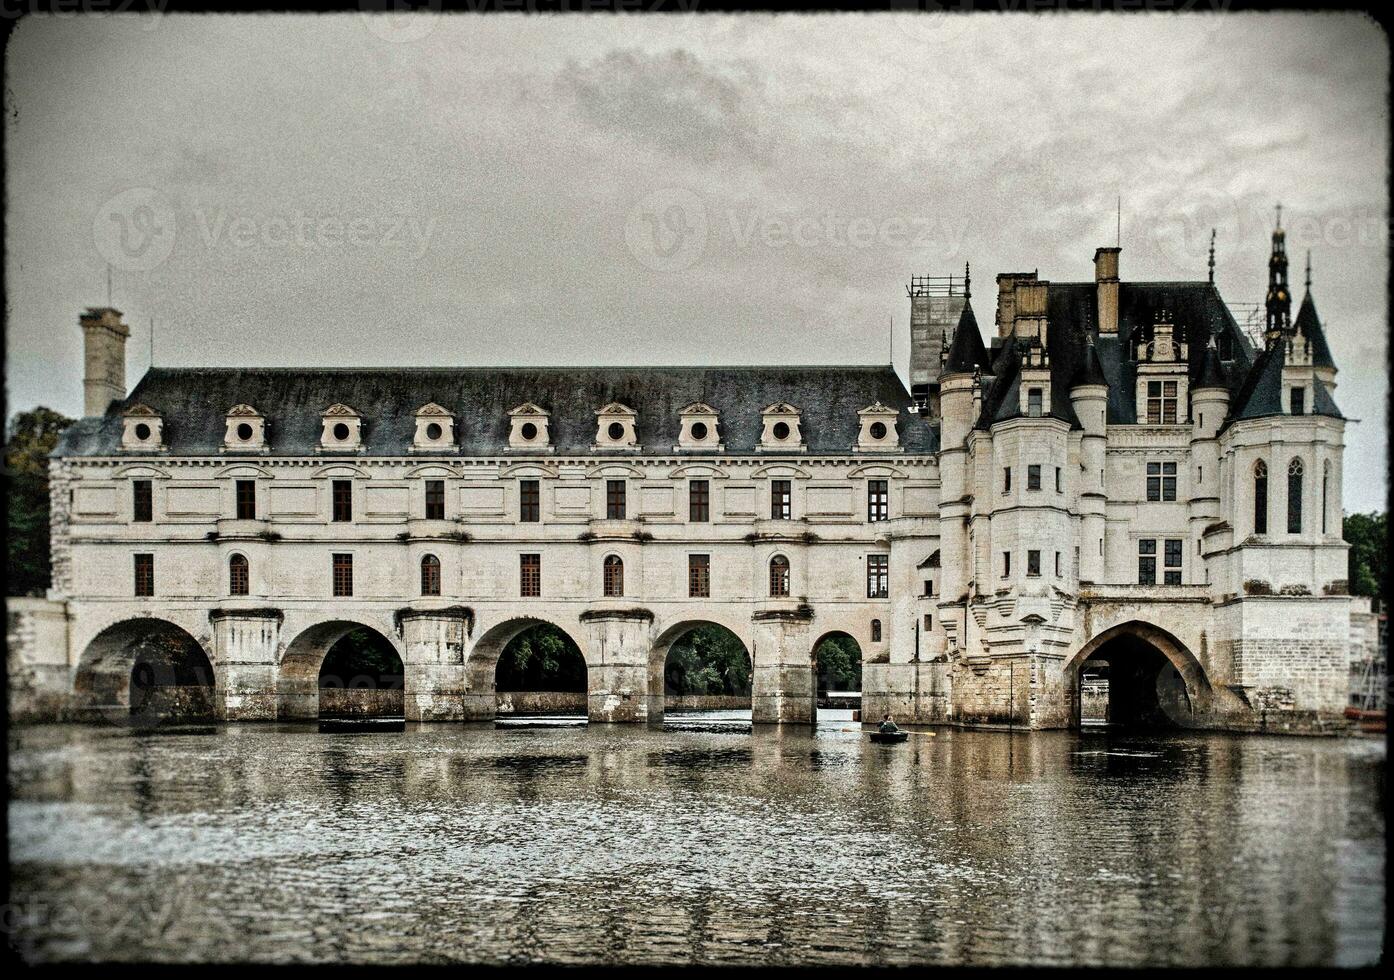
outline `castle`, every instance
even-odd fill
[[[575,639],[587,663],[591,721],[655,721],[663,715],[663,662],[674,642],[703,622],[730,628],[751,653],[754,722],[810,723],[816,714],[814,648],[830,632],[853,636],[863,653],[863,710],[907,722],[1055,728],[1080,724],[1081,676],[1106,677],[1112,721],[1201,727],[1312,730],[1330,725],[1346,705],[1351,607],[1342,534],[1342,418],[1334,400],[1337,374],[1309,287],[1293,318],[1284,231],[1274,231],[1262,347],[1242,331],[1209,281],[1123,282],[1116,246],[1097,249],[1093,282],[1050,282],[1032,272],[997,275],[991,343],[984,343],[968,278],[912,279],[910,387],[889,367],[278,369],[153,369],[126,395],[122,314],[105,307],[84,314],[86,416],[66,431],[51,461],[53,582],[49,598],[11,607],[11,634],[32,649],[18,687],[59,711],[126,704],[135,653],[153,629],[186,634],[207,659],[217,715],[230,720],[314,718],[318,667],[332,643],[359,625],[377,629],[401,655],[409,720],[486,720],[495,714],[494,669],[506,642],[536,622],[553,623]]]

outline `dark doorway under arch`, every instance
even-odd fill
[[[844,701],[836,696],[840,694],[860,693],[862,686],[862,650],[856,639],[846,632],[836,631],[824,635],[816,643],[813,650],[813,663],[815,674],[815,707],[832,706]]]
[[[1184,677],[1166,654],[1142,637],[1122,632],[1102,644],[1076,667],[1076,724],[1106,725],[1113,729],[1158,730],[1188,727],[1196,715]]]
[[[146,617],[116,624],[101,632],[87,645],[75,676],[74,689],[82,714],[140,725],[212,720],[216,714],[214,669],[203,647],[186,631],[170,622]]]
[[[700,623],[682,634],[668,645],[663,664],[663,685],[664,711],[717,710],[749,710],[751,706],[752,660],[744,644],[731,630],[714,623]]]
[[[498,658],[494,673],[494,686],[499,714],[585,716],[587,712],[588,673],[585,659],[576,643],[565,631],[549,623],[539,622],[524,629],[508,641]]]
[[[404,715],[404,668],[398,652],[383,635],[370,627],[358,626],[345,634],[331,645],[321,664],[318,675],[318,714],[320,718],[396,718]]]

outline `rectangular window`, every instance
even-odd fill
[[[235,485],[235,510],[236,518],[240,520],[254,520],[256,516],[256,484],[254,480],[236,480]]]
[[[1174,381],[1148,381],[1147,386],[1147,424],[1176,424],[1178,416],[1178,383]]]
[[[932,614],[924,614],[923,619],[923,631],[928,632],[932,630],[933,622],[933,618]]]
[[[425,483],[425,518],[431,520],[445,520],[445,487],[444,480],[434,479],[427,479]]]
[[[134,554],[134,594],[138,597],[150,597],[154,595],[154,554]]]
[[[1002,492],[1005,494],[1011,492],[1012,480],[1012,472],[1011,467],[1005,467],[1003,471],[1003,477],[1004,483]]]
[[[706,522],[710,520],[709,499],[709,480],[691,480],[689,486],[689,521],[694,522]]]
[[[1027,576],[1040,576],[1040,550],[1028,550],[1028,557]]]
[[[1147,462],[1146,467],[1146,492],[1148,501],[1176,501],[1177,477],[1177,464],[1173,462]]]
[[[710,597],[710,556],[703,554],[689,555],[689,597]]]
[[[1057,578],[1061,576],[1061,553],[1057,551],[1054,554],[1054,574]]]
[[[626,481],[620,478],[619,480],[608,480],[606,486],[606,514],[608,520],[622,520],[627,518]]]
[[[525,597],[541,597],[541,554],[521,554],[520,559],[520,596]]]
[[[348,597],[353,595],[353,555],[346,553],[332,553],[332,594],[336,597]]]
[[[923,580],[923,596],[928,597],[932,597],[934,594],[933,590],[934,585],[932,580]]]
[[[1028,467],[1028,480],[1027,487],[1028,491],[1039,491],[1041,487],[1041,466],[1038,464],[1030,464]]]
[[[1305,413],[1305,388],[1292,388],[1290,395],[1290,406],[1292,415],[1299,416]]]
[[[1139,560],[1138,583],[1145,585],[1156,585],[1156,539],[1140,539],[1139,544]]]
[[[1040,417],[1042,413],[1042,389],[1038,388],[1030,388],[1028,391],[1028,409],[1027,413],[1029,417]]]
[[[1057,493],[1062,492],[1062,467],[1055,467],[1055,489]]]
[[[888,598],[889,555],[868,555],[867,560],[867,598]]]
[[[771,519],[790,519],[792,515],[792,492],[790,480],[771,480]]]
[[[870,479],[868,483],[868,522],[875,522],[887,520],[889,516],[889,503],[888,480],[882,479]]]
[[[133,522],[151,522],[153,518],[152,481],[148,480],[136,480],[132,482],[133,498]]]
[[[1164,551],[1163,582],[1167,585],[1182,585],[1182,565],[1183,543],[1182,539],[1166,539],[1164,543]]]
[[[348,480],[333,480],[332,485],[332,521],[337,522],[347,522],[352,521],[352,482]]]
[[[540,522],[540,485],[538,480],[521,480],[519,484],[520,522]]]
[[[1007,578],[1011,573],[1011,553],[1007,551],[1002,552],[1003,566],[1002,576]]]

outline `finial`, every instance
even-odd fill
[[[1282,206],[1279,202],[1276,206],[1276,228],[1281,230],[1281,216]]]
[[[1310,293],[1311,285],[1311,252],[1309,248],[1306,255],[1305,290]]]
[[[1209,275],[1209,283],[1213,286],[1215,279],[1214,280],[1215,261],[1215,247],[1216,231],[1213,227],[1210,240],[1208,263]]]
[[[966,300],[971,298],[971,274],[970,263],[966,261],[965,264],[965,270],[964,293]]]

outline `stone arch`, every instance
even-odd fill
[[[303,629],[286,645],[278,668],[276,698],[278,719],[316,719],[320,714],[319,693],[320,670],[331,648],[355,629],[366,628],[375,632],[387,642],[404,664],[406,659],[403,645],[394,631],[383,629],[381,624],[359,619],[344,618],[318,622]]]
[[[1079,727],[1081,719],[1081,699],[1080,676],[1085,663],[1098,656],[1138,657],[1136,646],[1131,649],[1118,641],[1133,641],[1150,647],[1175,673],[1178,694],[1184,694],[1184,704],[1160,705],[1169,720],[1177,726],[1186,727],[1200,722],[1210,711],[1213,697],[1212,687],[1201,663],[1182,641],[1167,630],[1142,620],[1131,620],[1106,629],[1089,640],[1066,663],[1063,671],[1071,727]],[[1115,671],[1115,659],[1109,659],[1111,678]]]
[[[167,718],[212,718],[215,708],[216,680],[211,651],[187,629],[165,618],[138,615],[102,627],[84,646],[73,680],[75,706],[79,718],[104,719],[123,724],[151,723]]]
[[[663,704],[668,658],[675,644],[699,628],[710,626],[720,627],[735,636],[744,649],[751,666],[752,683],[754,674],[754,656],[752,639],[743,630],[749,624],[726,621],[719,617],[704,618],[683,618],[655,631],[655,638],[650,648],[649,661],[649,687],[655,708]],[[661,712],[651,709],[651,720],[661,720]]]
[[[812,695],[813,699],[813,718],[817,717],[818,703],[826,693],[826,664],[820,664],[819,651],[827,640],[835,639],[841,647],[845,648],[847,640],[857,650],[858,672],[863,669],[866,662],[866,647],[851,630],[840,628],[831,628],[823,631],[809,647],[810,667],[813,673]],[[873,621],[869,619],[868,624]]]
[[[549,625],[566,634],[579,650],[589,672],[593,659],[584,642],[581,631],[567,626],[553,619],[532,615],[512,617],[482,631],[470,649],[465,660],[466,713],[468,718],[480,720],[496,717],[497,708],[496,674],[500,657],[510,642],[531,628],[541,625]]]

